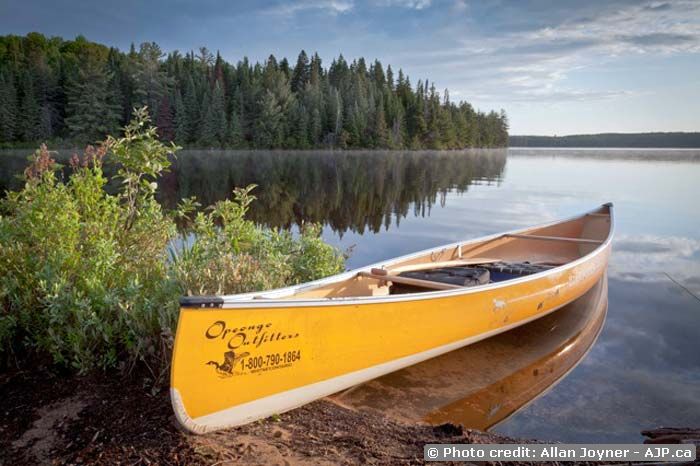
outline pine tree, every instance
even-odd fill
[[[382,65],[379,60],[375,60],[375,61],[371,68],[371,73],[374,81],[378,87],[382,87],[386,84],[386,79]]]
[[[174,110],[171,105],[169,96],[165,95],[161,100],[157,113],[157,117],[155,122],[158,134],[161,139],[167,141],[173,141],[175,138],[175,133]]]
[[[189,142],[189,129],[190,127],[180,90],[179,89],[175,92],[174,115],[175,137],[176,143],[181,145]]]
[[[416,149],[422,148],[424,139],[428,131],[428,127],[425,118],[422,99],[418,99],[414,105],[410,109],[409,118],[410,116],[409,135],[411,148]]]
[[[210,116],[208,121],[210,121],[213,129],[213,134],[215,139],[221,147],[224,143],[226,138],[227,130],[226,108],[225,103],[225,97],[222,82],[217,80],[213,90],[210,108]]]
[[[440,132],[439,115],[439,110],[435,109],[430,112],[427,124],[427,131],[425,139],[423,143],[427,148],[435,150],[439,150],[443,148],[442,141],[442,137]]]
[[[291,91],[291,87],[284,73],[280,71],[273,56],[270,56],[262,73],[262,98],[256,114],[255,125],[255,131],[261,133],[254,136],[256,147],[283,147],[291,126],[289,122],[293,110],[294,96]]]
[[[287,80],[291,80],[291,70],[287,59],[286,57],[281,60],[279,64],[279,68],[284,74]]]
[[[202,46],[203,47],[199,47],[197,58],[199,66],[202,71],[208,71],[210,66],[214,63],[214,56],[207,48]]]
[[[200,115],[201,107],[201,103],[191,74],[189,72],[185,81],[183,100],[185,116],[184,120],[188,123],[186,141],[191,142],[197,139],[199,135],[201,119]]]
[[[378,148],[388,148],[389,144],[389,139],[388,128],[386,122],[386,118],[382,101],[380,100],[377,107],[375,114],[375,122],[373,134],[374,138],[374,146]]]
[[[199,107],[199,114],[202,116],[198,127],[197,142],[207,147],[213,147],[216,143],[215,125],[213,115],[211,111],[212,101],[212,95],[208,85],[205,88]]]
[[[388,88],[393,91],[394,89],[394,78],[393,71],[391,67],[391,65],[388,65],[386,73],[386,79]]]
[[[322,129],[322,120],[320,112],[318,108],[315,108],[312,114],[310,130],[310,138],[312,145],[316,146],[321,143]]]
[[[508,143],[509,120],[506,113],[504,109],[501,109],[498,115],[496,123],[498,127],[498,135],[496,143],[497,146],[507,147]]]
[[[311,145],[309,137],[309,128],[310,122],[309,115],[305,108],[300,104],[295,134],[298,147],[302,149],[308,149]]]
[[[216,56],[213,73],[213,78],[215,82],[224,82],[224,74],[223,69],[224,67],[223,60],[218,50]]]
[[[53,136],[53,124],[52,111],[51,106],[47,103],[46,103],[40,107],[39,134],[39,138],[43,141],[48,139]]]
[[[199,142],[210,147],[222,147],[226,141],[227,133],[227,124],[223,89],[219,81],[217,81],[212,92],[206,92],[202,104],[202,109],[201,111],[204,116],[202,121]]]
[[[349,112],[346,121],[345,129],[348,135],[346,143],[353,147],[363,147],[363,138],[366,126],[366,118],[361,110],[357,100],[355,104],[349,107]]]
[[[292,74],[291,87],[292,91],[297,93],[303,90],[305,85],[309,80],[310,71],[309,60],[306,53],[303,49],[298,56],[297,62]]]
[[[22,140],[28,142],[33,142],[40,141],[42,136],[41,123],[41,109],[35,94],[34,84],[31,75],[26,70],[22,82],[22,96],[20,109],[19,128],[19,134]]]
[[[466,120],[461,110],[457,106],[452,106],[451,109],[452,117],[451,115],[455,137],[455,147],[459,149],[468,147],[467,140],[467,129]]]
[[[343,126],[343,105],[340,93],[336,88],[332,87],[329,90],[326,108],[327,118],[327,126],[331,132],[330,143],[335,144],[336,143]]]
[[[165,71],[161,69],[160,59],[165,55],[160,48],[155,42],[141,44],[137,59],[134,65],[134,100],[133,104],[135,107],[148,106],[152,115],[157,118],[157,111],[162,98],[169,90],[172,84],[172,79],[166,75]]]
[[[309,66],[309,74],[308,81],[312,86],[316,87],[320,86],[322,77],[323,77],[322,61],[318,54],[314,53]]]
[[[111,76],[109,87],[111,91],[110,95],[112,99],[111,103],[115,105],[119,108],[120,114],[119,125],[124,126],[131,117],[131,110],[132,112],[131,97],[132,91],[126,67],[126,60],[124,55],[119,52],[116,48],[110,48],[106,68],[109,76]]]
[[[14,83],[14,78],[12,74],[8,72],[2,72],[0,75],[0,142],[13,142],[17,133],[17,92]]]
[[[72,138],[82,142],[92,142],[103,138],[108,134],[114,134],[118,126],[120,115],[119,108],[111,102],[109,85],[109,77],[103,67],[97,63],[87,62],[70,84],[69,88],[65,122]]]
[[[226,136],[227,145],[233,148],[240,148],[244,147],[244,143],[241,125],[240,122],[240,118],[235,109],[230,112],[227,130],[227,138]]]
[[[400,149],[406,147],[405,141],[408,139],[403,108],[399,104],[397,110],[393,112],[394,116],[392,122],[390,137],[390,146],[395,149]]]
[[[254,140],[257,148],[271,148],[278,147],[281,142],[282,135],[280,130],[282,121],[283,114],[282,109],[274,93],[270,90],[266,90],[260,105],[260,114],[256,121]]]

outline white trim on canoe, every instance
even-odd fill
[[[311,282],[273,290],[215,297],[223,309],[286,307],[303,307],[387,303],[407,301],[419,301],[481,292],[506,287],[556,274],[575,267],[593,258],[605,250],[612,240],[615,227],[612,202],[582,214],[542,224],[496,234],[465,241],[460,241],[424,250],[373,264]],[[579,219],[596,212],[605,206],[609,209],[610,227],[607,238],[591,252],[575,260],[540,273],[528,275],[510,280],[483,285],[449,290],[440,290],[417,293],[382,296],[369,296],[326,298],[312,298],[300,299],[291,297],[296,293],[352,278],[361,272],[368,272],[373,268],[380,268],[443,250],[501,238],[509,234],[518,234],[535,229],[544,228]],[[183,303],[183,307],[190,307],[187,303]],[[202,307],[202,311],[206,311],[209,307]],[[199,307],[195,303],[192,307]]]
[[[171,400],[178,421],[190,431],[199,434],[237,426],[295,409],[311,402],[373,379],[477,342],[523,325],[552,313],[578,299],[578,296],[547,311],[496,329],[418,353],[400,358],[363,369],[247,402],[219,411],[192,419],[186,412],[183,401],[177,388],[170,388]]]

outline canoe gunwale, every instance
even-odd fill
[[[576,267],[594,258],[608,249],[614,235],[615,226],[613,204],[609,202],[587,212],[563,219],[464,241],[464,240],[412,253],[376,263],[311,282],[272,290],[233,295],[214,296],[208,297],[203,296],[183,297],[180,302],[182,308],[189,308],[205,311],[209,309],[231,309],[283,307],[305,307],[391,303],[405,301],[420,301],[476,293],[508,287],[560,273]],[[378,296],[334,297],[328,298],[294,298],[294,294],[350,279],[363,272],[370,272],[372,268],[381,268],[420,257],[424,255],[471,244],[491,241],[511,235],[548,227],[580,219],[596,213],[603,208],[609,208],[609,213],[605,214],[610,220],[608,235],[595,249],[576,259],[549,270],[509,280],[482,285],[448,290],[439,290],[416,293]],[[205,304],[208,298],[216,304]]]

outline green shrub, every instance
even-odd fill
[[[172,270],[176,280],[183,286],[182,294],[209,295],[247,292],[275,288],[313,280],[342,271],[344,260],[337,250],[324,242],[320,237],[320,226],[312,225],[303,228],[296,239],[291,232],[259,227],[245,218],[248,207],[256,198],[249,193],[256,187],[252,185],[244,189],[240,188],[234,190],[234,199],[221,201],[211,207],[209,213],[199,212],[183,230],[182,247],[172,250]],[[184,221],[197,206],[193,199],[184,202],[178,211],[179,218]]]
[[[83,372],[96,368],[131,367],[140,360],[159,378],[167,369],[180,294],[225,294],[260,290],[312,280],[343,270],[343,256],[320,239],[320,228],[312,224],[295,237],[290,232],[265,229],[245,219],[253,186],[235,191],[233,200],[221,201],[203,213],[193,199],[184,201],[176,212],[165,213],[155,199],[156,177],[169,167],[168,154],[178,149],[160,143],[144,109],[136,111],[122,138],[109,138],[98,147],[88,147],[82,156],[71,159],[72,175],[63,181],[51,154],[44,145],[36,152],[26,173],[23,190],[8,193],[0,204],[0,350],[17,349],[50,355],[55,363]],[[112,157],[119,167],[120,191],[114,195],[105,193],[104,157]]]

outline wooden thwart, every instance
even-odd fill
[[[504,237],[511,237],[515,238],[537,240],[554,241],[573,242],[577,243],[594,244],[602,244],[604,241],[590,239],[578,238],[561,237],[547,236],[534,235],[520,234],[505,234]]]
[[[359,272],[358,276],[380,280],[387,281],[425,288],[440,290],[445,290],[461,288],[461,286],[418,279],[409,278],[391,274],[383,274],[367,272]],[[372,269],[373,272],[377,272],[384,269]]]

